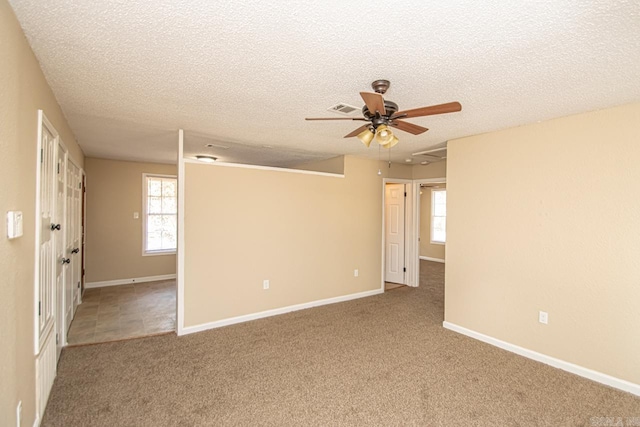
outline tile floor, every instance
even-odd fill
[[[69,345],[111,341],[120,339],[137,337],[175,330],[176,304],[176,285],[175,280],[153,282],[86,289],[83,296],[83,302],[78,307],[70,328],[67,341]]]
[[[387,291],[403,287],[407,286],[405,285],[388,282],[385,282],[385,291]]]

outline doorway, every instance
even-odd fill
[[[405,246],[405,216],[406,184],[388,183],[385,188],[385,282],[400,285],[406,285]]]
[[[418,278],[421,274],[420,267],[426,261],[445,264],[446,254],[446,178],[442,178],[424,179],[416,180],[414,197],[417,222],[416,233],[418,256],[419,261],[417,270]]]
[[[417,275],[413,271],[418,266],[414,240],[415,221],[414,210],[414,202],[412,196],[414,189],[413,181],[400,179],[384,178],[383,183],[383,217],[382,238],[383,242],[382,249],[382,289],[385,291],[404,286],[418,287]]]

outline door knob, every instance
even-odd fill
[[[52,231],[57,230],[61,230],[61,225],[59,224],[51,224],[51,229]]]
[[[68,264],[72,261],[68,258],[63,258],[62,261],[63,266],[64,264]]]
[[[76,254],[79,253],[79,248],[74,248],[71,252],[72,254]]]

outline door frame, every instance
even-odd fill
[[[416,264],[416,268],[411,272],[414,276],[414,281],[419,282],[420,268],[419,258],[420,248],[420,219],[421,215],[420,196],[420,184],[435,184],[442,183],[446,184],[446,177],[442,178],[437,178],[417,179],[413,181],[415,185],[413,187],[412,199],[414,200],[414,210],[413,214],[416,219],[416,225],[414,233],[415,252],[417,261]],[[446,242],[445,244],[445,253],[446,251]]]
[[[85,289],[85,272],[86,258],[85,254],[86,238],[86,199],[87,201],[86,192],[86,174],[83,168],[80,169],[81,175],[81,186],[82,184],[81,193],[81,232],[80,241],[81,251],[80,284],[81,282],[80,290],[78,294],[78,305],[82,304],[82,299]]]
[[[385,287],[386,249],[386,237],[385,233],[386,223],[386,199],[386,184],[406,184],[407,197],[405,199],[405,266],[407,270],[405,278],[406,285],[412,287],[418,287],[419,281],[415,279],[419,276],[419,265],[416,251],[417,245],[417,237],[415,219],[415,198],[409,196],[415,193],[415,188],[414,181],[409,179],[387,178],[383,178],[381,190],[382,192],[382,216],[381,239],[382,244],[381,251],[381,289],[384,293]]]

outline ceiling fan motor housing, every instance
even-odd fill
[[[363,106],[362,112],[365,119],[370,120],[375,129],[376,127],[382,124],[388,124],[390,117],[398,111],[398,106],[395,102],[385,100],[384,102],[386,114],[383,116],[370,112],[367,106]]]

